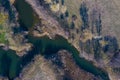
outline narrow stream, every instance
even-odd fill
[[[26,54],[26,55],[22,57],[18,57],[15,52],[11,50],[5,51],[1,48],[0,49],[0,75],[10,77],[8,78],[12,80],[16,77],[17,77],[22,69],[23,68],[28,64],[31,62],[35,55],[39,54],[40,52],[43,55],[50,55],[50,53],[53,54],[51,53],[56,53],[60,50],[65,49],[72,53],[72,55],[77,64],[78,65],[83,69],[86,71],[87,71],[95,75],[95,76],[99,76],[104,80],[109,80],[108,74],[104,71],[99,68],[95,67],[92,63],[88,61],[83,58],[81,58],[79,57],[79,53],[77,49],[73,46],[65,39],[61,36],[58,35],[54,38],[56,39],[50,39],[46,36],[40,38],[34,37],[30,35],[27,36],[27,37],[30,43],[32,43],[34,45],[32,50],[27,53],[29,54]],[[19,20],[21,24],[20,24],[22,28],[25,28],[25,30],[28,30],[29,27],[33,25],[33,16],[32,12],[33,12],[32,8],[23,0],[16,0],[15,7],[16,7],[18,11],[20,16],[19,17],[20,20]],[[32,13],[29,13],[30,12]]]

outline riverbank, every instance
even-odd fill
[[[53,38],[57,35],[63,36],[64,38],[68,40],[68,42],[72,43],[72,45],[80,52],[79,42],[78,44],[79,41],[78,42],[79,39],[77,41],[75,40],[69,39],[70,36],[68,32],[64,30],[60,24],[56,19],[49,15],[49,13],[45,10],[43,6],[39,5],[39,1],[37,0],[32,1],[34,0],[24,0],[29,4],[30,4],[33,9],[37,15],[38,15],[41,20],[42,18],[42,24],[44,25],[42,30],[43,33],[42,34],[40,33],[33,33],[35,36],[40,35],[37,37],[41,36],[39,37],[43,36],[44,33],[46,35],[47,32],[47,35],[51,38]],[[43,27],[39,26],[40,27],[42,28]]]
[[[83,58],[79,57],[79,52],[73,45],[73,43],[72,45],[66,37],[65,39],[65,36],[68,37],[65,33],[64,30],[63,31],[61,27],[58,23],[58,22],[53,19],[52,17],[45,18],[46,17],[42,16],[43,18],[43,23],[45,24],[44,27],[45,27],[43,32],[46,32],[47,31],[52,38],[51,40],[50,38],[46,36],[42,37],[35,37],[30,35],[30,34],[26,36],[29,42],[29,43],[33,44],[33,46],[32,50],[31,50],[26,54],[22,57],[20,58],[20,62],[15,62],[20,64],[18,65],[20,66],[17,66],[22,68],[18,70],[21,70],[28,64],[33,60],[34,56],[40,53],[43,55],[45,55],[49,56],[50,54],[57,53],[59,50],[64,49],[69,50],[72,55],[77,65],[86,71],[91,73],[95,75],[95,76],[99,76],[106,80],[109,79],[106,72],[105,73],[102,69],[98,68],[91,63],[93,62],[88,61]],[[30,32],[31,31],[29,31],[31,27],[34,27],[33,20],[34,22],[34,17],[33,15],[35,14],[29,14],[30,13],[34,11],[32,10],[31,6],[24,2],[26,1],[22,0],[18,0],[17,4],[16,2],[16,7],[18,11],[20,17],[19,17],[22,23],[21,22],[20,27],[24,28]],[[16,77],[16,73],[15,75],[10,76],[10,79],[12,79]],[[14,70],[15,72],[16,70],[19,75],[20,72],[15,69]],[[48,23],[47,20],[48,18],[49,18]],[[11,73],[12,73],[12,71],[8,72]],[[48,16],[50,15],[46,14],[44,15],[48,15]],[[32,23],[29,22],[33,21],[32,22]],[[54,20],[55,22],[55,23],[54,25]],[[44,13],[41,14],[43,15]],[[29,15],[27,15],[28,13]],[[51,22],[52,20],[53,22]],[[41,27],[40,25],[39,27]],[[16,65],[15,63],[14,65]],[[59,36],[60,35],[62,36]]]
[[[35,79],[46,80],[50,80],[48,79],[57,80],[62,80],[66,79],[70,80],[68,79],[72,80],[70,79],[74,80],[72,79],[77,80],[86,80],[90,79],[92,80],[94,79],[101,80],[90,73],[83,70],[77,65],[76,64],[71,54],[72,53],[67,52],[69,51],[63,50],[61,50],[57,52],[58,53],[48,55],[48,57],[46,54],[46,57],[41,55],[40,54],[34,57],[33,61],[29,63],[30,64],[26,66],[22,71],[19,78],[16,78],[16,80],[25,80],[23,79],[27,80],[32,79],[37,80]],[[63,63],[62,64],[62,65],[59,64]]]
[[[44,58],[44,57],[40,55],[37,55],[33,58],[32,62],[31,62],[26,66],[24,68],[20,74],[19,77],[18,77],[14,80],[49,80],[49,79],[53,80],[57,80],[57,73],[55,73],[55,71],[51,63],[49,62],[45,59]]]
[[[84,68],[84,66],[89,65],[89,66],[92,66],[90,68],[94,69],[92,67],[93,67],[93,64],[91,64],[91,62],[89,63],[90,62],[84,59],[84,58],[81,58],[79,56],[80,51],[78,52],[78,51],[76,51],[76,49],[78,50],[80,50],[80,49],[78,49],[79,47],[77,48],[72,47],[70,48],[70,47],[69,48],[67,43],[69,43],[71,46],[73,45],[75,46],[75,43],[67,38],[69,36],[66,33],[58,23],[56,20],[54,20],[54,18],[51,17],[51,16],[50,17],[48,13],[47,14],[45,10],[43,10],[44,8],[41,9],[39,10],[39,8],[36,8],[36,5],[35,4],[37,3],[35,2],[35,4],[33,3],[31,5],[35,6],[35,7],[33,7],[33,10],[34,8],[37,9],[38,11],[40,11],[40,14],[41,16],[40,16],[43,21],[44,27],[46,27],[43,29],[43,34],[44,32],[48,32],[49,34],[53,38],[49,40],[49,39],[46,38],[42,40],[42,37],[40,37],[38,39],[41,38],[41,40],[40,41],[36,40],[39,42],[42,40],[43,43],[42,44],[41,43],[39,43],[41,45],[40,47],[41,47],[42,49],[41,49],[41,52],[43,52],[42,54],[44,54],[44,51],[45,51],[45,53],[48,53],[49,51],[53,51],[54,52],[53,48],[54,49],[54,47],[52,47],[50,45],[56,45],[57,46],[57,45],[60,45],[60,47],[58,46],[57,49],[55,50],[55,53],[59,48],[63,47],[63,48],[66,48],[66,45],[68,50],[72,51],[71,53],[73,53],[74,58],[77,60],[78,65],[82,66],[82,68],[83,68],[89,72],[89,71],[95,73],[97,76],[99,72],[99,70],[96,70],[96,68],[95,68],[95,72],[94,72],[94,70],[93,71],[92,70],[89,70],[89,68]],[[68,39],[68,41],[65,40],[65,43],[63,38],[57,41],[55,40],[55,35],[57,35],[57,34],[62,35],[62,37],[64,37],[65,39]],[[38,43],[35,42],[35,40],[34,39],[32,43],[36,43],[36,45],[38,45]],[[49,16],[48,18],[45,17],[41,15]],[[100,71],[100,75],[102,76],[102,71]],[[33,18],[29,16],[28,18]],[[32,40],[33,38],[31,38],[29,40]],[[51,42],[52,40],[56,42]],[[46,48],[47,47],[47,50],[45,51]],[[43,42],[47,41],[46,43]],[[55,24],[54,24],[54,21],[55,21]],[[64,46],[61,45],[63,44]],[[47,47],[48,44],[49,46]],[[40,6],[38,5],[38,7]],[[40,10],[42,10],[41,12]],[[43,11],[43,13],[41,13]],[[41,26],[39,26],[41,28]],[[59,34],[60,32],[61,34]],[[72,43],[71,45],[70,43]],[[78,43],[77,45],[79,45]],[[38,49],[38,47],[36,49]],[[48,47],[50,47],[50,49]],[[96,71],[98,71],[97,73]],[[50,22],[53,21],[53,22]],[[50,40],[50,43],[49,43]],[[60,44],[57,43],[60,43]],[[51,18],[49,19],[49,18]],[[56,24],[57,23],[57,25]],[[63,40],[61,41],[61,40]],[[84,62],[84,61],[86,61]],[[84,63],[86,63],[84,64]],[[34,1],[33,1],[34,2]],[[44,11],[45,11],[45,12]],[[46,14],[45,13],[46,13]],[[43,19],[42,18],[43,18]],[[51,19],[52,19],[52,20]],[[48,21],[47,20],[48,20]],[[50,20],[51,20],[51,21]],[[59,29],[60,28],[60,29]],[[61,29],[62,29],[62,30]],[[61,31],[60,31],[61,30]],[[63,34],[63,35],[62,34]],[[35,37],[34,37],[35,38]],[[46,39],[47,39],[47,40]],[[48,41],[47,41],[48,40]],[[59,42],[60,41],[60,42]],[[63,42],[62,42],[63,41]],[[61,43],[60,42],[61,42]],[[72,48],[73,48],[73,49]],[[70,50],[71,49],[71,50]],[[80,59],[79,58],[80,58]],[[87,63],[88,63],[88,64]]]

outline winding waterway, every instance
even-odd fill
[[[99,68],[95,67],[92,63],[88,61],[83,58],[81,58],[79,57],[79,53],[77,49],[73,46],[65,39],[61,36],[57,35],[54,39],[49,39],[49,37],[45,36],[38,38],[39,37],[34,37],[30,35],[27,36],[27,37],[29,41],[29,42],[33,44],[33,46],[32,50],[27,53],[29,54],[26,54],[26,55],[22,57],[18,57],[15,52],[11,50],[5,51],[1,48],[0,49],[0,75],[9,77],[10,80],[11,78],[11,80],[18,76],[20,72],[25,66],[31,62],[35,55],[39,54],[40,52],[43,55],[50,55],[50,53],[53,54],[51,53],[56,53],[60,50],[65,49],[72,53],[72,55],[75,60],[77,64],[78,65],[83,69],[86,71],[87,71],[95,75],[95,76],[99,76],[104,80],[109,80],[108,74],[104,71]],[[29,30],[28,28],[33,25],[33,16],[32,12],[33,12],[32,8],[23,0],[16,0],[15,7],[16,7],[18,12],[20,16],[19,17],[20,20],[18,20],[22,23],[19,25],[23,28],[25,28],[25,30]],[[24,10],[21,10],[22,9]],[[29,13],[30,12],[32,13]]]

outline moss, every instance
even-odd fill
[[[4,24],[8,18],[8,15],[4,13],[0,13],[0,24]]]
[[[6,33],[5,31],[7,30],[5,30],[6,26],[5,25],[8,19],[8,15],[2,12],[0,12],[0,43],[6,44],[7,42],[6,37],[5,39]]]
[[[5,37],[6,33],[4,32],[2,33],[0,33],[0,43],[2,43],[7,44],[8,42]]]

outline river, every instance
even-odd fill
[[[40,52],[43,56],[45,55],[49,55],[55,53],[56,53],[60,50],[65,49],[69,51],[69,52],[73,54],[72,55],[77,64],[78,65],[83,69],[86,71],[87,71],[95,75],[95,76],[99,76],[104,80],[109,80],[108,74],[106,72],[99,68],[95,67],[92,63],[88,61],[83,58],[81,58],[79,57],[79,53],[77,49],[65,39],[62,36],[56,35],[57,36],[53,39],[48,38],[50,37],[45,36],[38,38],[39,37],[34,37],[30,35],[27,36],[27,37],[29,41],[29,42],[33,44],[33,46],[32,50],[27,53],[29,54],[27,54],[22,57],[17,56],[15,52],[11,50],[5,51],[1,48],[0,49],[0,75],[9,77],[10,80],[11,78],[11,80],[18,76],[20,72],[25,66],[31,62],[35,55],[39,54]],[[32,27],[34,24],[33,17],[34,19],[33,14],[34,16],[32,8],[23,0],[16,0],[15,4],[15,8],[16,7],[19,14],[19,17],[20,25],[23,29],[24,30],[29,30],[29,27]]]

